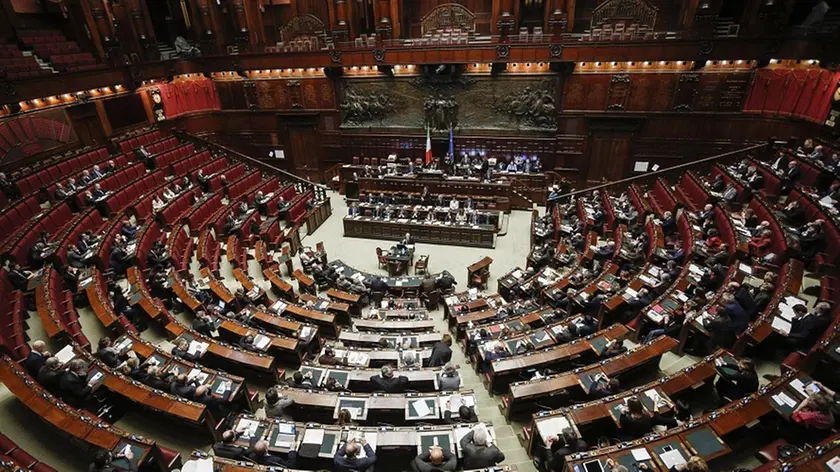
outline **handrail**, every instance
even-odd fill
[[[654,178],[676,171],[686,169],[706,163],[719,160],[739,154],[767,148],[771,143],[770,142],[755,145],[745,148],[720,154],[667,168],[658,170],[640,175],[598,185],[580,190],[576,190],[556,197],[547,201],[547,205],[568,198],[598,190],[605,189],[610,187],[619,185],[628,187],[638,181]]]
[[[311,181],[259,160],[220,144],[186,132],[181,130],[174,130],[174,134],[180,134],[201,142],[208,146],[215,147],[224,151],[227,153],[236,155],[238,158],[243,159],[259,167],[264,167],[304,184],[324,190],[329,188],[325,186]]]

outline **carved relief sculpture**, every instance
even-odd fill
[[[656,21],[658,9],[646,0],[608,0],[596,7],[593,11],[590,25],[594,28],[606,23],[614,22],[618,20],[622,20],[640,25],[646,26],[653,30]]]
[[[497,113],[503,113],[513,117],[520,127],[543,129],[556,129],[556,108],[552,92],[546,89],[534,89],[527,87],[521,90],[502,97],[492,106]]]
[[[456,128],[458,123],[458,105],[456,100],[452,97],[441,95],[427,98],[424,103],[424,107],[425,125],[429,127],[433,130],[447,130],[451,128]]]
[[[343,121],[349,124],[360,125],[368,123],[375,120],[380,120],[395,109],[389,94],[382,92],[358,92],[351,88],[346,90],[344,99],[340,106],[343,114]]]

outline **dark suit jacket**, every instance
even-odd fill
[[[78,407],[82,405],[92,389],[88,386],[86,377],[81,377],[69,371],[61,372],[59,379],[59,386],[62,392],[62,396],[71,406]]]
[[[491,467],[505,460],[505,455],[494,445],[489,447],[483,446],[478,446],[473,443],[474,431],[471,431],[460,440],[460,445],[464,458],[464,469],[479,469]]]
[[[375,375],[370,378],[374,391],[382,391],[388,393],[404,393],[409,382],[407,376],[400,376],[389,378],[384,378],[380,375]]]
[[[245,459],[248,451],[243,447],[232,444],[227,444],[223,442],[214,443],[213,450],[215,455],[225,458],[236,460]]]
[[[444,365],[451,360],[452,352],[451,347],[439,340],[434,346],[431,354],[429,360],[428,367],[438,367]]]
[[[23,363],[26,370],[29,375],[34,378],[37,378],[39,371],[46,361],[46,358],[41,354],[35,351],[31,351],[24,361]]]

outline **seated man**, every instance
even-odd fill
[[[371,376],[370,380],[373,385],[373,390],[388,393],[404,393],[409,382],[407,376],[402,376],[394,377],[394,370],[392,366],[386,365],[381,368],[381,374],[377,375]]]
[[[752,360],[747,358],[736,360],[735,364],[727,363],[721,360],[716,360],[717,371],[720,378],[715,384],[716,391],[723,404],[728,400],[738,400],[756,392],[759,386],[759,380]]]
[[[296,457],[297,452],[293,450],[289,452],[288,460],[285,460],[278,456],[268,453],[269,443],[265,440],[259,440],[254,445],[246,454],[247,459],[260,465],[286,467],[293,467]]]
[[[89,468],[89,472],[114,472],[118,470],[123,471],[127,469],[119,468],[112,465],[112,462],[117,459],[126,458],[129,465],[128,471],[133,472],[138,470],[137,465],[133,463],[134,455],[130,449],[124,453],[121,452],[115,455],[111,452],[106,450],[99,451],[96,455],[93,462]]]
[[[213,447],[214,455],[220,457],[236,460],[246,459],[246,453],[248,452],[244,447],[236,445],[235,443],[237,435],[231,430],[227,430],[222,433],[221,441],[214,444]]]
[[[200,355],[189,353],[189,344],[187,340],[183,339],[179,339],[176,345],[171,352],[175,357],[181,358],[190,362],[196,362],[200,359]]]
[[[361,472],[373,472],[375,463],[377,458],[375,452],[362,436],[357,443],[355,439],[348,442],[342,442],[339,446],[334,456],[334,464],[337,471],[346,472],[352,471]],[[364,450],[366,457],[359,457],[360,444]]]
[[[455,471],[457,463],[457,457],[449,451],[445,451],[439,446],[436,445],[429,448],[429,450],[419,455],[412,461],[411,465],[413,472],[425,472],[448,471]]]
[[[463,465],[464,469],[479,469],[492,467],[505,460],[505,456],[496,446],[491,443],[489,434],[485,428],[475,428],[463,437],[460,442],[460,447],[463,454],[464,461]]]

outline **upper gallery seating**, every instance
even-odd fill
[[[47,69],[42,69],[40,65],[33,56],[25,56],[21,50],[16,45],[10,44],[0,44],[0,76],[4,77],[10,80],[15,80],[25,78],[53,75],[51,71]]]
[[[50,62],[53,69],[59,72],[72,72],[104,68],[105,64],[98,64],[95,57],[87,52],[82,52],[77,43],[66,39],[60,31],[52,30],[22,30],[17,32],[21,42],[24,46],[32,49],[36,55]]]

